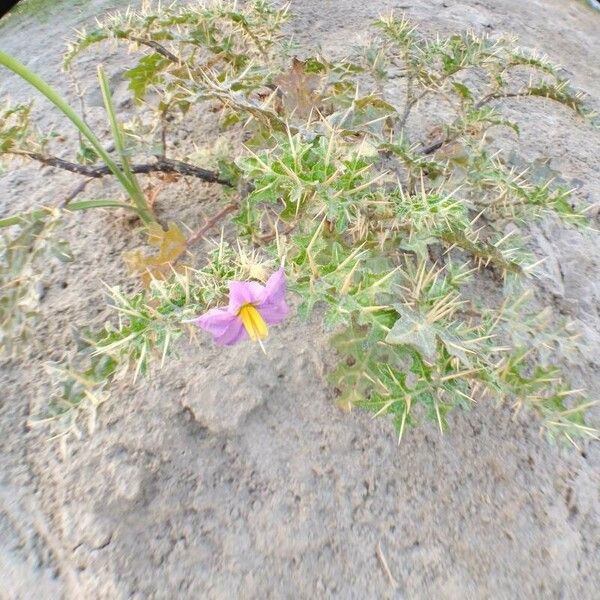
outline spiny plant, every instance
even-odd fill
[[[570,328],[553,327],[533,296],[532,277],[540,261],[517,232],[530,222],[554,215],[571,227],[588,228],[586,210],[567,188],[518,170],[511,161],[509,136],[519,136],[519,124],[504,115],[503,106],[527,100],[571,111],[594,126],[599,124],[584,95],[575,91],[547,59],[516,47],[512,39],[464,33],[428,39],[404,18],[389,16],[376,20],[373,40],[341,61],[317,55],[300,60],[281,27],[290,17],[288,10],[257,0],[241,8],[227,2],[130,10],[110,16],[94,30],[82,33],[67,49],[65,67],[76,70],[78,55],[99,43],[122,43],[141,52],[136,64],[125,74],[133,100],[140,108],[131,131],[119,126],[103,70],[99,77],[118,160],[103,155],[87,135],[73,163],[52,155],[52,133],[39,132],[31,120],[31,105],[9,106],[0,119],[0,149],[4,156],[31,159],[92,178],[117,175],[128,198],[124,201],[144,221],[148,239],[159,251],[151,256],[133,248],[125,257],[133,273],[143,278],[141,287],[131,295],[111,286],[108,297],[117,317],[99,331],[86,331],[70,365],[55,366],[61,386],[48,414],[74,432],[83,405],[96,406],[116,376],[133,369],[135,379],[172,354],[174,342],[189,328],[189,319],[225,301],[228,282],[236,278],[263,281],[283,260],[290,289],[298,298],[298,313],[305,318],[318,309],[339,361],[329,378],[340,406],[390,415],[399,436],[425,416],[445,430],[449,411],[489,396],[535,411],[548,434],[571,440],[596,433],[583,419],[590,402],[572,388],[556,363],[574,341]],[[197,177],[228,190],[221,207],[207,223],[188,237],[176,222],[165,226],[153,211],[134,175],[165,172],[174,178]],[[172,157],[166,154],[168,132],[209,108],[218,115],[221,131],[213,146],[230,147],[222,139],[237,140],[240,146],[213,171],[195,164],[193,152]],[[215,227],[227,223],[227,234],[194,265],[185,254]],[[2,220],[20,234],[29,219],[45,208]],[[36,83],[23,69],[0,54],[1,62]],[[492,131],[509,132],[497,143]],[[65,208],[77,206],[74,194]]]

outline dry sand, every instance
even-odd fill
[[[120,381],[99,416],[95,433],[68,442],[66,452],[47,440],[48,430],[27,429],[27,418],[42,408],[49,392],[42,361],[60,358],[70,338],[69,325],[101,324],[107,315],[100,280],[115,284],[127,280],[120,254],[139,240],[125,223],[101,212],[75,215],[64,229],[79,260],[69,265],[49,262],[44,279],[43,322],[27,359],[1,362],[0,391],[0,599],[221,599],[246,598],[565,599],[600,599],[600,446],[561,450],[540,438],[536,420],[486,402],[452,416],[450,432],[442,436],[429,424],[409,432],[398,448],[390,423],[357,411],[345,415],[336,408],[322,374],[331,356],[318,320],[305,325],[295,317],[273,334],[266,358],[251,345],[216,351],[206,339],[197,348],[182,342],[180,358],[136,386]],[[292,32],[305,48],[319,47],[339,55],[368,37],[368,23],[381,12],[401,9],[431,33],[466,29],[519,35],[522,46],[539,49],[563,65],[575,84],[600,99],[600,15],[578,0],[402,0],[294,0]],[[577,386],[586,386],[594,398],[600,391],[600,262],[597,237],[549,223],[532,228],[534,249],[548,257],[537,293],[560,314],[573,318],[583,334],[579,351],[564,362]],[[544,156],[586,202],[599,202],[598,135],[567,111],[543,102],[510,108],[523,124],[519,151],[528,162]],[[94,0],[79,8],[63,0],[43,22],[29,16],[13,20],[0,29],[0,48],[12,53],[73,99],[59,66],[62,47],[73,30],[116,3]],[[0,214],[57,200],[77,182],[69,174],[26,166],[0,177]],[[177,186],[159,199],[161,208],[196,226],[218,189],[196,182]],[[119,75],[135,58],[104,48],[102,56],[120,98],[126,97]],[[1,71],[0,95],[23,99],[33,95],[23,82]],[[87,97],[91,124],[105,128],[92,74]],[[40,100],[37,115],[44,126],[61,119]],[[199,123],[195,134],[210,133],[210,125]],[[97,53],[82,66],[93,73]],[[88,192],[109,194],[99,183]],[[69,141],[75,139],[70,128],[61,122]],[[124,100],[119,107],[124,115],[131,109]]]

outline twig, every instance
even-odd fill
[[[228,214],[236,210],[239,206],[238,202],[233,202],[228,204],[211,218],[190,237],[187,242],[188,247],[201,239],[203,235]]]
[[[62,201],[59,206],[64,208],[66,206],[80,194],[93,179],[92,177],[91,177],[79,183]]]
[[[439,140],[421,150],[421,154],[426,155],[428,155],[434,152],[440,148],[446,143],[450,141],[448,137],[443,139]]]
[[[181,175],[196,177],[212,183],[217,183],[229,187],[234,187],[234,184],[229,180],[222,178],[218,172],[208,170],[176,159],[160,158],[154,164],[142,165],[133,165],[131,170],[135,173],[166,172],[177,173]]]
[[[405,126],[406,122],[413,107],[416,101],[413,97],[413,76],[414,75],[410,74],[407,79],[406,90],[406,99],[404,109],[402,114],[400,118],[399,125],[402,130]]]
[[[298,222],[295,222],[286,227],[281,234],[277,231],[276,226],[274,232],[259,237],[261,242],[269,242],[276,238],[279,235],[289,235],[295,228]]]
[[[166,159],[167,149],[166,137],[168,125],[163,112],[161,119],[161,146],[160,159]]]
[[[234,187],[232,182],[223,178],[216,172],[178,160],[160,157],[153,163],[131,165],[131,171],[136,174],[146,174],[154,172],[175,173],[185,176],[192,176],[211,183],[218,183],[225,186]],[[18,154],[35,160],[45,165],[59,168],[92,178],[100,178],[112,174],[111,170],[105,165],[94,167],[79,164],[56,157],[33,152],[19,153]]]
[[[492,100],[506,98],[515,98],[526,97],[532,95],[525,92],[509,92],[503,93],[497,92],[499,93],[492,93],[488,94],[479,100],[474,106],[474,108],[480,108],[484,105]]]
[[[518,98],[530,96],[527,92],[508,92],[504,93],[490,93],[483,97],[472,106],[477,110],[492,100],[508,98]],[[421,154],[428,155],[436,151],[444,145],[456,139],[457,135],[447,137],[437,141],[426,147],[421,150]]]
[[[175,55],[162,45],[155,41],[137,37],[135,36],[128,36],[128,40],[129,39],[143,45],[150,47],[158,53],[172,62],[177,63],[181,62],[180,58]]]
[[[392,574],[388,565],[385,557],[381,548],[381,544],[379,541],[376,548],[376,554],[389,580],[392,587],[397,589],[398,584]]]

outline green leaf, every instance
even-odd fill
[[[469,88],[463,84],[455,81],[451,82],[457,92],[463,99],[468,100],[472,100],[473,96]]]
[[[418,350],[427,361],[431,364],[435,362],[437,354],[436,349],[436,332],[433,326],[427,322],[425,318],[419,313],[401,305],[395,305],[396,310],[399,312],[400,316],[386,337],[385,342],[396,345],[407,345],[412,346]]]
[[[88,164],[92,164],[98,161],[99,157],[97,152],[94,149],[94,148],[87,144],[82,140],[79,151],[77,154],[77,161],[84,165]]]
[[[96,208],[121,208],[137,212],[137,208],[134,206],[117,200],[107,199],[93,199],[91,200],[82,200],[70,202],[65,208],[72,211],[86,210]]]
[[[170,63],[169,60],[157,53],[153,53],[140,59],[136,67],[125,72],[124,77],[130,80],[129,89],[133,91],[136,102],[142,102],[148,88],[152,85],[156,85],[162,83],[163,79],[162,70]]]
[[[359,401],[368,399],[373,389],[384,391],[383,385],[379,382],[379,365],[385,362],[385,357],[377,344],[369,338],[367,327],[350,327],[332,337],[332,345],[344,359],[330,375],[330,380],[338,389],[340,393],[338,401],[341,406],[347,409]]]

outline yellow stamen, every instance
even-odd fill
[[[260,341],[268,336],[268,327],[258,310],[251,304],[245,304],[239,310],[238,314],[249,336],[252,341]]]

